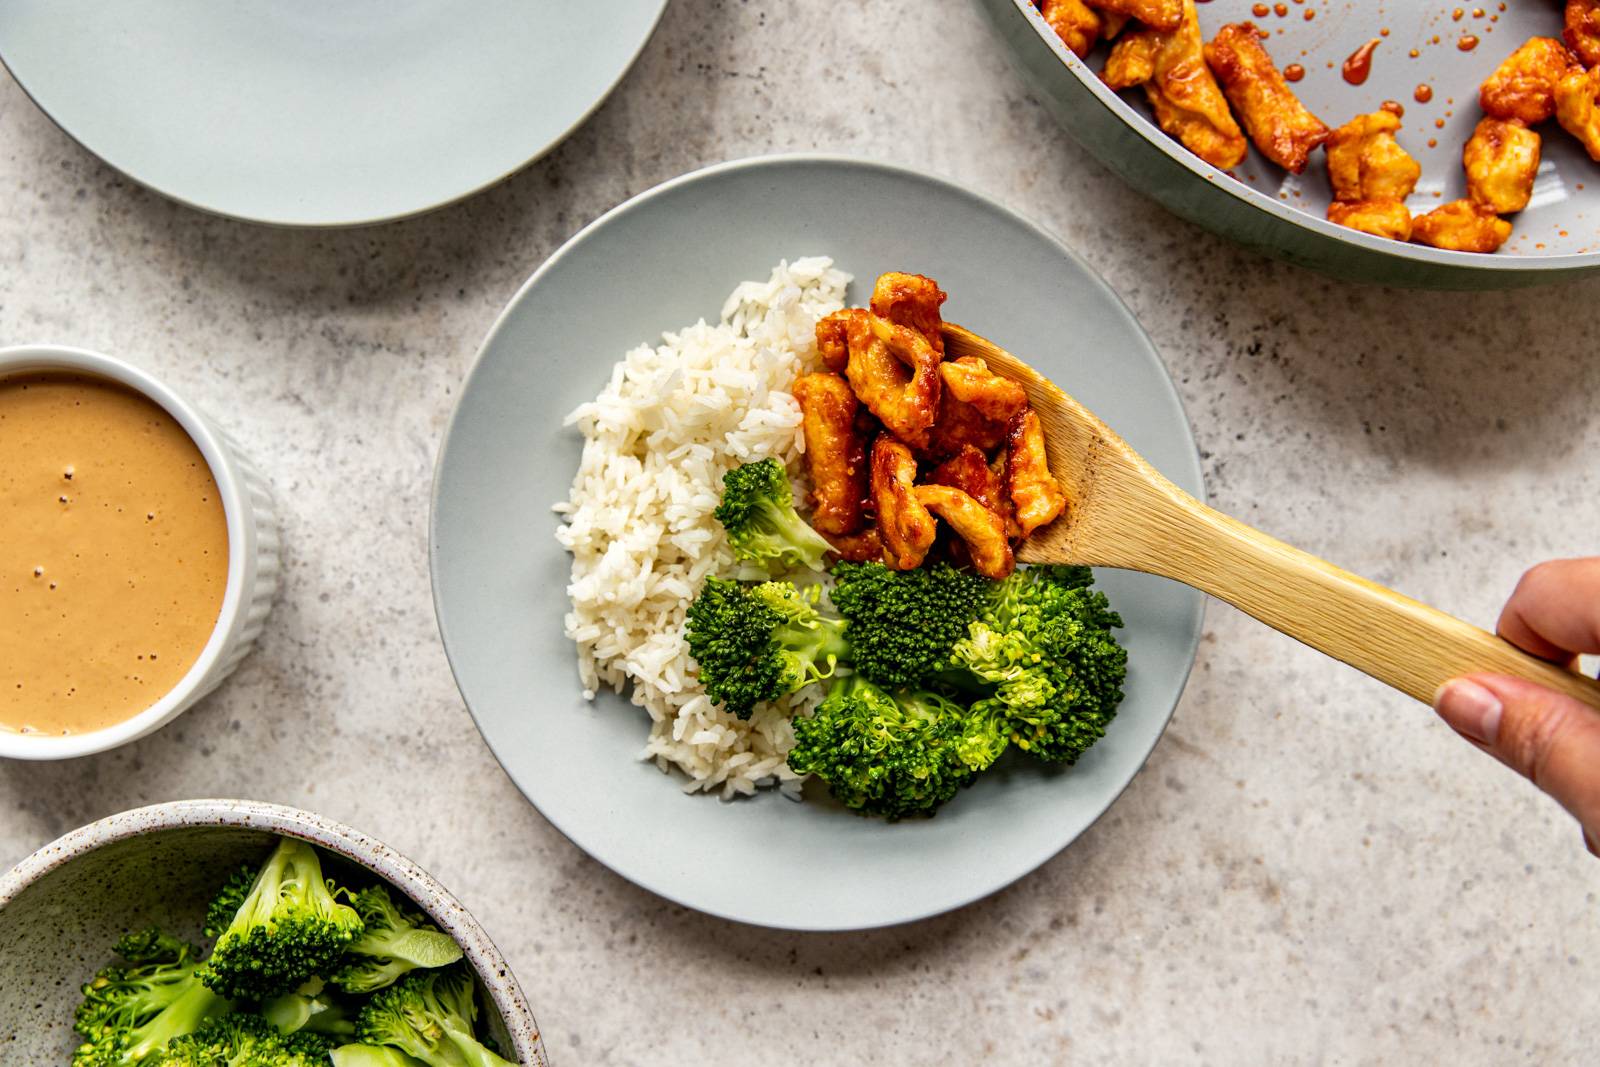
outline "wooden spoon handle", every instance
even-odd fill
[[[1178,527],[1162,538],[1164,561],[1148,558],[1140,566],[1196,587],[1235,606],[1272,627],[1428,704],[1440,685],[1452,677],[1473,673],[1503,674],[1536,682],[1600,710],[1600,683],[1528,654],[1500,637],[1339,568],[1188,498],[1186,504],[1167,513]]]

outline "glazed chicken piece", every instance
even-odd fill
[[[1100,13],[1101,21],[1101,28],[1100,35],[1103,40],[1110,41],[1119,36],[1131,19],[1130,15],[1103,9]]]
[[[957,454],[964,446],[973,446],[987,453],[999,447],[1006,441],[1006,423],[986,418],[977,408],[954,397],[947,388],[941,391],[937,417],[930,436],[929,454],[937,458]]]
[[[990,466],[982,451],[975,447],[968,445],[935,468],[928,477],[928,483],[960,489],[988,509],[1005,518],[1010,510],[1002,488],[1000,478]]]
[[[1101,37],[1103,22],[1101,15],[1093,10],[1082,0],[1039,0],[1039,9],[1043,17],[1070,51],[1080,58],[1086,57]]]
[[[856,396],[883,424],[888,431],[917,449],[926,449],[940,398],[939,357],[922,334],[905,326],[898,325],[860,308],[847,311],[848,360],[845,374]]]
[[[868,490],[868,467],[864,440],[856,431],[857,401],[846,380],[833,372],[807,374],[797,379],[792,390],[801,408],[805,454],[812,485],[811,498],[812,505],[811,526],[824,535],[840,536],[858,533],[865,524],[864,505]]]
[[[915,495],[916,461],[907,447],[886,434],[879,437],[874,443],[871,456],[871,489],[876,508],[884,561],[891,569],[912,570],[922,563],[935,539],[936,525],[934,518]]]
[[[1206,60],[1252,141],[1266,158],[1295,174],[1304,173],[1311,153],[1328,138],[1330,130],[1300,102],[1260,41],[1259,30],[1250,22],[1225,25],[1203,51]]]
[[[1014,572],[1015,560],[1006,535],[1005,524],[1001,517],[964,491],[946,485],[921,485],[914,490],[919,503],[945,520],[965,543],[974,568],[979,574],[992,579],[1002,579]]]
[[[1129,19],[1136,19],[1152,29],[1169,32],[1179,29],[1185,17],[1185,0],[1089,0],[1091,6],[1107,16],[1115,16],[1121,20],[1118,29]],[[1112,33],[1106,37],[1116,36]]]
[[[1555,108],[1554,92],[1556,84],[1575,65],[1572,55],[1561,42],[1549,37],[1535,37],[1526,42],[1501,63],[1480,88],[1480,107],[1487,116],[1507,120],[1518,120],[1530,126],[1552,118]]]
[[[1006,489],[1014,507],[1014,517],[1020,536],[1026,537],[1039,527],[1050,523],[1062,513],[1067,503],[1066,496],[1049,470],[1042,428],[1037,414],[1030,407],[1013,417],[1007,428]]]
[[[1112,48],[1102,70],[1102,79],[1108,87],[1119,91],[1147,84],[1154,76],[1158,39],[1148,32],[1131,35]]]
[[[1007,421],[1027,404],[1027,396],[1022,386],[989,370],[986,361],[979,357],[967,356],[940,364],[939,370],[943,386],[956,399],[970,405],[986,418],[1003,423]]]
[[[1403,202],[1390,200],[1379,201],[1331,202],[1327,214],[1328,219],[1336,224],[1378,236],[1400,241],[1408,241],[1412,235],[1413,221],[1411,212]]]
[[[1497,215],[1522,211],[1530,200],[1541,157],[1541,140],[1539,135],[1517,121],[1487,118],[1479,122],[1463,151],[1463,161],[1467,177],[1468,199]]]
[[[848,326],[852,314],[851,310],[843,310],[829,315],[818,321],[816,328],[816,340],[819,356],[827,369],[838,374],[845,374],[848,363]]]
[[[1204,45],[1193,0],[1182,0],[1180,21],[1168,32],[1154,27],[1159,25],[1128,10],[1148,26],[1119,39],[1107,60],[1103,73],[1106,84],[1116,90],[1143,84],[1160,127],[1205,161],[1225,171],[1238,165],[1247,155],[1248,142],[1232,115],[1222,91],[1205,60]]]
[[[1470,200],[1452,201],[1414,220],[1412,240],[1443,249],[1468,252],[1489,253],[1497,251],[1511,235],[1513,225]]]
[[[881,538],[877,527],[869,527],[859,533],[841,536],[823,534],[840,559],[851,562],[870,562],[883,560],[884,556]]]
[[[1560,125],[1579,140],[1594,160],[1600,163],[1600,65],[1586,72],[1575,70],[1563,77],[1556,87],[1556,116]]]
[[[1567,44],[1577,55],[1584,65],[1591,68],[1600,66],[1600,0],[1570,0],[1566,3],[1563,37]]]
[[[1368,233],[1399,240],[1407,240],[1412,230],[1411,214],[1404,204],[1420,177],[1421,167],[1398,143],[1393,134],[1400,129],[1400,119],[1387,110],[1361,115],[1333,131],[1326,142],[1328,169],[1335,200],[1328,208],[1329,221]]]
[[[1413,191],[1421,174],[1421,167],[1398,143],[1394,136],[1401,126],[1401,120],[1386,109],[1356,117],[1332,132],[1326,143],[1330,179],[1336,198],[1341,201],[1383,200],[1402,201]]]
[[[916,331],[924,337],[941,360],[945,351],[941,329],[942,320],[940,310],[947,296],[933,280],[921,275],[890,272],[878,277],[870,302],[870,311],[890,322]]]

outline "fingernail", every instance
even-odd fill
[[[1457,679],[1444,684],[1435,696],[1434,707],[1437,713],[1454,729],[1471,739],[1490,746],[1495,742],[1503,711],[1502,703],[1491,691],[1469,680]]]

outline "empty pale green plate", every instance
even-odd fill
[[[291,225],[344,225],[393,219],[450,203],[508,175],[554,147],[600,103],[632,64],[665,7],[666,0],[471,0],[37,0],[6,0],[0,7],[0,58],[37,104],[67,133],[128,177],[192,206],[248,220]]]
[[[436,610],[456,680],[487,742],[523,793],[573,842],[622,876],[691,908],[750,923],[794,929],[837,930],[900,923],[954,908],[999,889],[1050,858],[1090,826],[1137,773],[1165,726],[1193,664],[1203,599],[1194,591],[1154,577],[1104,570],[1099,579],[1124,617],[1131,660],[1126,700],[1108,735],[1075,768],[1051,770],[1023,757],[1002,762],[930,819],[890,824],[857,816],[828,801],[795,803],[773,793],[731,803],[678,791],[682,781],[636,759],[649,732],[647,714],[612,693],[584,702],[572,645],[562,633],[570,559],[556,542],[552,504],[567,497],[582,439],[561,417],[602,389],[623,351],[704,317],[714,320],[727,294],[743,279],[766,278],[779,259],[826,254],[857,278],[850,299],[863,304],[876,273],[897,268],[929,274],[950,293],[946,315],[1024,356],[1099,413],[1168,476],[1193,494],[1202,490],[1195,446],[1175,391],[1149,340],[1114,293],[1075,255],[1034,224],[971,192],[908,170],[846,159],[790,156],[730,163],[669,182],[630,201],[585,229],[547,262],[515,297],[489,335],[463,388],[440,455],[434,493],[431,554]]]

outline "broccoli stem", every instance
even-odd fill
[[[334,1067],[429,1067],[422,1061],[414,1058],[399,1050],[387,1047],[362,1044],[348,1044],[332,1050],[328,1055]]]
[[[184,993],[148,1023],[134,1031],[133,1037],[124,1054],[128,1062],[136,1063],[162,1050],[172,1039],[198,1030],[211,1017],[231,1011],[231,1004],[195,980]]]
[[[442,1034],[452,1048],[459,1055],[461,1067],[516,1067],[518,1066],[492,1052],[470,1035],[450,1027],[445,1027]]]

